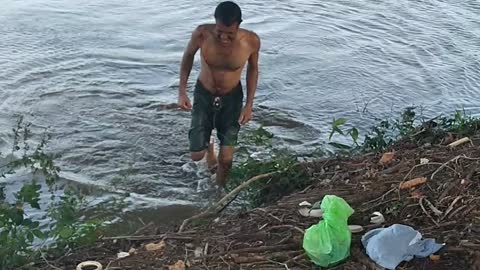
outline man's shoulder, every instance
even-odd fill
[[[245,35],[247,36],[247,40],[250,46],[254,48],[256,48],[260,46],[260,38],[258,34],[253,31],[241,28],[243,29],[240,30],[244,31]]]
[[[201,33],[209,33],[213,30],[214,26],[213,24],[201,24],[196,27],[195,31]]]
[[[196,40],[196,41],[199,45],[197,46],[201,46],[201,45],[205,39],[207,39],[210,34],[211,36],[212,29],[212,25],[210,24],[201,24],[203,25],[198,25],[194,30],[192,34],[192,39]]]

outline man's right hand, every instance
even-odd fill
[[[192,109],[192,106],[190,100],[186,94],[180,94],[179,93],[178,102],[177,104],[180,109],[187,111]]]

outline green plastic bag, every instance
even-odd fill
[[[348,218],[355,212],[343,198],[333,195],[327,195],[322,199],[321,208],[323,212],[323,220],[307,229],[304,235],[303,247],[311,260],[317,265],[323,267],[327,267],[335,265],[342,261],[350,255],[351,233],[348,227]]]

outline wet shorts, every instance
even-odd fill
[[[194,100],[192,112],[191,125],[189,132],[189,148],[191,152],[198,152],[207,149],[210,141],[211,133],[213,129],[217,129],[217,136],[222,146],[232,146],[236,145],[240,128],[238,121],[242,110],[243,102],[243,93],[242,86],[240,82],[232,91],[222,96],[216,96],[210,92],[197,80],[194,92]]]

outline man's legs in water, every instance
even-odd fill
[[[218,157],[218,169],[216,175],[216,181],[218,186],[225,188],[228,175],[232,165],[234,150],[234,146],[220,146],[220,151]]]
[[[208,168],[211,171],[215,169],[217,165],[217,160],[214,151],[214,143],[210,142],[208,149],[198,152],[192,152],[191,155],[191,159],[194,161],[199,161],[203,159],[206,155],[206,160]]]
[[[212,139],[207,150],[206,156],[207,166],[211,173],[215,173],[217,165],[217,160],[214,149],[214,142],[213,137]]]

